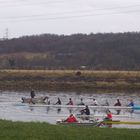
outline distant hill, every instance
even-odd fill
[[[94,34],[75,34],[67,36],[67,35],[44,34],[42,35],[26,36],[19,38],[12,39],[8,40],[0,41],[0,68],[38,68],[43,69],[41,68],[52,69],[74,69],[81,68],[101,70],[140,70],[140,33],[134,32],[130,32],[126,33],[110,33],[100,34],[102,33]]]

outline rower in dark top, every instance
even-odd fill
[[[117,101],[114,105],[115,106],[121,106],[120,100],[118,98]],[[117,115],[119,115],[121,110],[115,110],[117,111]]]
[[[35,93],[33,89],[30,93],[31,98],[34,98],[35,97]]]
[[[86,115],[90,115],[90,111],[88,107],[88,105],[86,105],[85,109],[84,109],[80,111],[82,116],[83,115],[85,114]]]
[[[29,102],[30,103],[36,104],[35,103],[33,100],[35,96],[35,93],[33,89],[30,93],[31,98]]]
[[[61,101],[59,97],[57,101],[55,104],[56,105],[61,105]]]
[[[117,101],[114,105],[115,106],[121,106],[120,100],[118,98]]]
[[[61,101],[59,97],[57,101],[54,105],[60,105],[61,105]],[[59,106],[57,108],[57,113],[59,114],[61,111],[61,107]]]

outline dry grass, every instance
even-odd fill
[[[4,69],[6,70],[0,70],[0,88],[10,89],[15,88],[24,89],[30,87],[38,89],[66,89],[116,89],[139,89],[140,87],[140,72],[138,71],[100,71],[80,70],[15,70],[17,69],[12,70],[8,70]],[[76,73],[78,71],[82,72],[80,76],[77,76]]]

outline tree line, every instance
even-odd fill
[[[127,33],[113,33],[83,34],[61,35],[51,34],[47,34],[28,36],[23,36],[23,37],[0,41],[0,68],[26,68],[35,69],[33,68],[42,69],[77,69],[81,68],[84,69],[107,70],[140,70],[140,32],[129,32]]]

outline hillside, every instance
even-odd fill
[[[0,41],[0,68],[28,68],[33,69],[31,68],[50,69],[77,69],[82,67],[80,66],[86,66],[86,69],[105,70],[140,70],[140,33],[130,32],[132,33],[119,33],[113,34],[115,33],[95,34],[77,34],[66,36],[68,35],[61,35],[47,34],[32,36],[25,36],[20,38],[16,38],[8,40]]]

